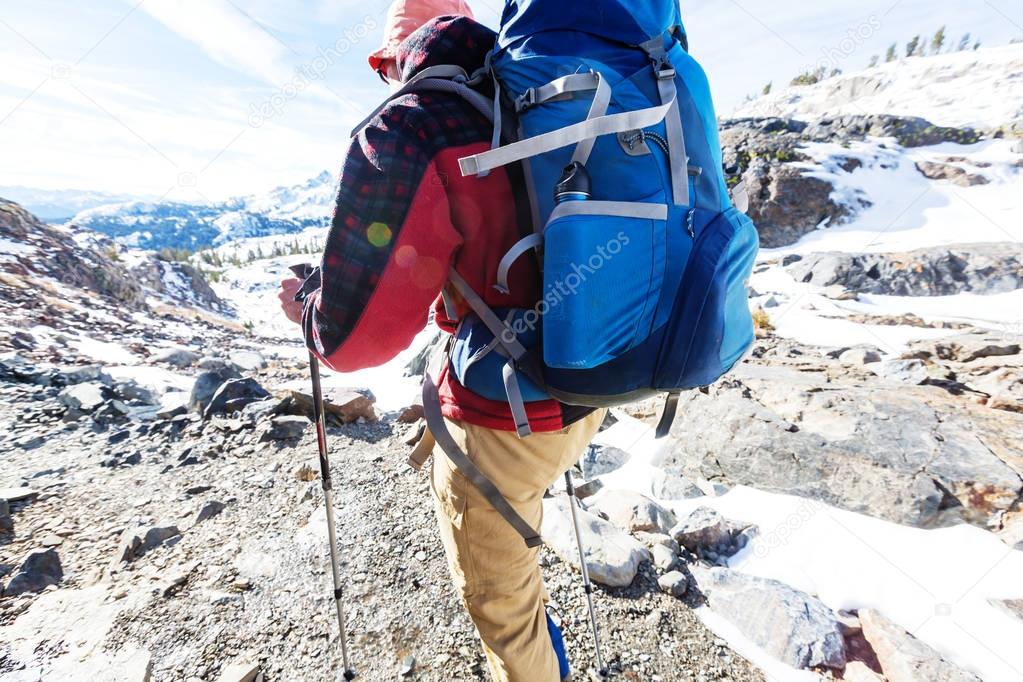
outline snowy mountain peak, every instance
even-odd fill
[[[71,221],[75,224],[113,237],[123,244],[148,249],[175,248],[198,249],[249,238],[302,232],[308,228],[326,226],[332,212],[336,191],[336,180],[328,170],[297,185],[279,187],[262,194],[234,198],[211,204],[192,204],[168,201],[156,202],[132,201],[98,206],[78,213]]]
[[[1023,127],[1023,43],[1007,46],[923,57],[906,58],[856,72],[832,77],[812,85],[793,85],[743,105],[734,112],[736,118],[779,117],[812,121],[831,116],[882,114],[922,117],[938,125],[983,128],[994,128],[1015,122]]]

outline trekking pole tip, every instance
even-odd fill
[[[356,673],[353,669],[349,668],[344,671],[343,675],[344,679],[350,681],[355,679]]]

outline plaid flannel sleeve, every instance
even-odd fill
[[[422,263],[408,264],[411,254],[437,251],[433,245],[455,241],[443,187],[431,177],[433,155],[447,141],[433,129],[438,123],[435,109],[413,96],[395,100],[352,140],[343,165],[333,217],[321,264],[322,287],[306,299],[303,325],[308,346],[335,369],[350,371],[388,360],[406,347],[408,333],[420,332],[427,322],[429,305],[436,298],[446,278],[448,262],[435,264],[438,275],[422,286],[409,288],[399,294],[386,280],[412,276],[418,285],[424,279]],[[424,303],[412,322],[407,318],[412,304]],[[374,339],[357,338],[369,329],[375,330]]]

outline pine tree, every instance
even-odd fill
[[[885,59],[886,63],[894,62],[897,58],[898,52],[898,48],[896,43],[892,43],[887,50]]]
[[[945,45],[946,39],[946,27],[942,26],[934,35],[931,42],[931,50],[932,54],[940,54]]]
[[[869,63],[869,68],[873,68],[878,66],[880,61],[880,56],[878,55],[873,55]]]
[[[921,39],[919,35],[913,38],[906,46],[906,57],[912,57],[916,55],[921,43]]]
[[[763,87],[762,92],[762,94],[766,96],[770,94],[772,90],[773,84],[773,82],[769,82]]]
[[[976,51],[980,49],[981,45],[981,41],[977,40],[979,41],[976,41],[973,47],[973,50]]]

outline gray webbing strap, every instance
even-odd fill
[[[354,128],[351,133],[352,138],[356,135],[393,100],[406,94],[427,90],[444,91],[460,96],[471,104],[491,122],[494,118],[493,105],[490,100],[471,88],[465,85],[461,79],[465,74],[463,70],[459,67],[444,65],[437,65],[426,69],[417,75],[396,92],[386,99]],[[440,75],[444,73],[455,73],[448,68],[459,70],[461,74],[456,74],[453,80]]]
[[[600,74],[596,72],[596,90],[586,120],[592,120],[597,119],[605,115],[610,102],[611,89],[607,82]],[[582,140],[578,143],[572,157],[571,161],[586,165],[597,137],[591,137]]]
[[[517,110],[521,111],[529,107],[541,104],[575,92],[594,90],[594,97],[585,120],[590,120],[605,115],[611,99],[611,89],[606,80],[599,72],[590,72],[566,75],[542,86],[529,89],[516,103]],[[571,160],[585,165],[597,138],[587,138],[578,143]]]
[[[417,471],[421,470],[430,456],[436,444],[436,441],[429,428],[424,428],[419,440],[410,454],[408,460],[408,465]]]
[[[460,79],[464,82],[469,80],[468,74],[462,67],[455,65],[449,65],[444,64],[427,67],[404,83],[402,89],[410,86],[421,80],[429,78]],[[401,89],[397,92],[401,93]]]
[[[541,86],[527,90],[515,103],[518,111],[547,102],[559,97],[576,92],[596,89],[598,85],[599,74],[595,72],[587,72],[567,75]]]
[[[505,324],[456,271],[452,268],[449,273],[449,280],[473,310],[480,318],[495,337],[499,338],[502,346],[507,350],[509,355],[513,360],[518,361],[528,353],[517,339],[513,330]]]
[[[671,176],[673,203],[679,206],[688,206],[690,202],[688,178],[688,158],[684,139],[684,135],[674,79],[674,69],[658,72],[658,88],[662,102],[672,102],[672,106],[665,119],[665,127],[668,144],[669,167]]]
[[[669,166],[672,185],[672,199],[674,205],[689,205],[690,201],[687,170],[688,161],[680,110],[677,100],[677,91],[674,80],[676,73],[667,59],[667,52],[664,46],[665,35],[661,35],[639,45],[651,59],[657,82],[661,103],[673,102],[672,106],[665,118],[665,128],[668,145]],[[674,41],[674,34],[669,34]]]
[[[500,83],[495,75],[492,79],[494,91],[493,104],[493,130],[491,140],[491,150],[500,147],[503,121],[502,120],[501,93],[501,87]],[[489,171],[482,171],[477,177],[485,177],[489,175]]]
[[[599,201],[589,200],[587,201],[567,201],[556,205],[550,216],[547,225],[560,218],[575,215],[596,215],[655,220],[667,220],[668,208],[666,204],[643,202],[633,202]]]
[[[458,159],[462,176],[477,175],[483,171],[496,168],[557,149],[572,145],[591,138],[651,126],[663,120],[674,102],[643,109],[601,116],[574,124],[486,152]]]
[[[515,423],[518,436],[523,439],[532,433],[529,423],[524,401],[513,361],[509,359],[504,365],[502,371],[503,381],[511,412]]]
[[[441,411],[439,392],[428,367],[424,377],[423,397],[424,401],[424,411],[428,429],[437,443],[459,471],[464,476],[472,483],[502,517],[506,519],[523,538],[528,547],[537,547],[544,543],[540,535],[520,516],[495,485],[465,454],[451,435]]]
[[[456,306],[452,297],[446,286],[441,290],[441,294],[446,316],[452,323],[458,319],[458,315]]]
[[[467,373],[470,368],[478,362],[484,360],[491,352],[498,352],[500,355],[500,340],[498,337],[494,337],[487,345],[473,354],[465,363],[463,372]]]
[[[517,241],[502,258],[499,264],[494,288],[505,295],[510,292],[508,281],[509,272],[512,265],[524,254],[530,250],[538,248],[543,245],[543,237],[541,233],[534,233]],[[571,203],[583,203],[581,202],[568,202]]]

